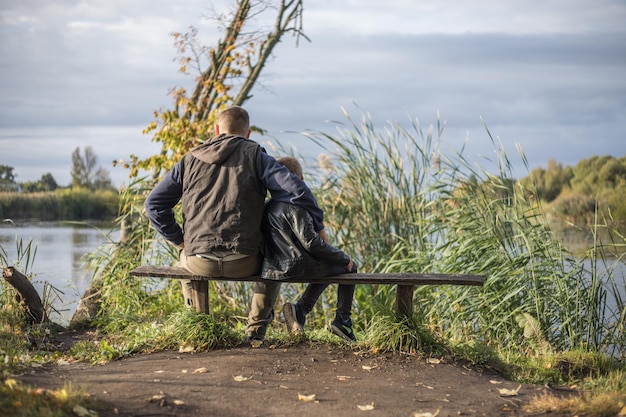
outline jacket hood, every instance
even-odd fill
[[[220,164],[226,160],[243,142],[250,140],[240,136],[223,134],[212,138],[208,141],[192,149],[190,152],[193,156],[203,162],[211,164]]]

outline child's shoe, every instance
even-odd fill
[[[285,322],[288,331],[291,333],[305,335],[304,326],[306,318],[302,311],[297,303],[285,303],[282,309]]]
[[[342,320],[337,316],[330,325],[330,330],[331,332],[349,342],[356,342],[356,337],[353,332],[352,327],[352,323],[350,319],[346,320]]]

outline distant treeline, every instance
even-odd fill
[[[546,168],[541,167],[532,170],[528,176],[519,180],[519,184],[543,203],[543,207],[547,215],[554,220],[565,220],[578,224],[593,223],[596,213],[618,223],[626,223],[626,157],[617,158],[610,156],[595,156],[588,159],[582,160],[574,167],[563,165],[554,160],[550,160]],[[0,192],[0,219],[36,219],[44,221],[67,220],[110,220],[118,215],[119,194],[112,188],[94,191],[80,187],[74,187],[45,192]],[[516,181],[511,178],[510,187],[514,186]]]
[[[0,193],[0,219],[53,221],[62,220],[112,220],[118,215],[119,194],[114,190],[101,190],[93,191],[81,188],[68,188],[47,192],[26,193],[8,192]]]
[[[600,215],[620,223],[626,222],[626,157],[617,158],[610,156],[594,156],[588,159],[582,160],[573,167],[563,165],[554,160],[550,160],[546,168],[537,168],[531,171],[530,175],[520,180],[520,184],[532,193],[544,203],[544,209],[549,216],[579,224],[584,223],[593,223],[596,212]]]

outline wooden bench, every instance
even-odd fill
[[[411,316],[413,309],[412,303],[414,287],[422,285],[450,285],[483,286],[483,277],[478,275],[460,274],[396,273],[358,273],[356,274],[345,274],[314,279],[290,279],[281,283],[323,283],[396,285],[396,310],[400,315]],[[209,313],[208,284],[209,280],[230,281],[242,281],[251,282],[264,280],[259,276],[251,276],[239,278],[211,277],[195,275],[183,268],[177,267],[144,265],[136,268],[130,272],[131,276],[182,279],[191,280],[193,304],[198,312]]]

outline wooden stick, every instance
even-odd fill
[[[12,266],[3,268],[3,276],[6,281],[16,289],[21,299],[20,301],[26,312],[28,322],[31,324],[35,324],[49,322],[49,319],[43,306],[42,301],[39,295],[28,278]]]

